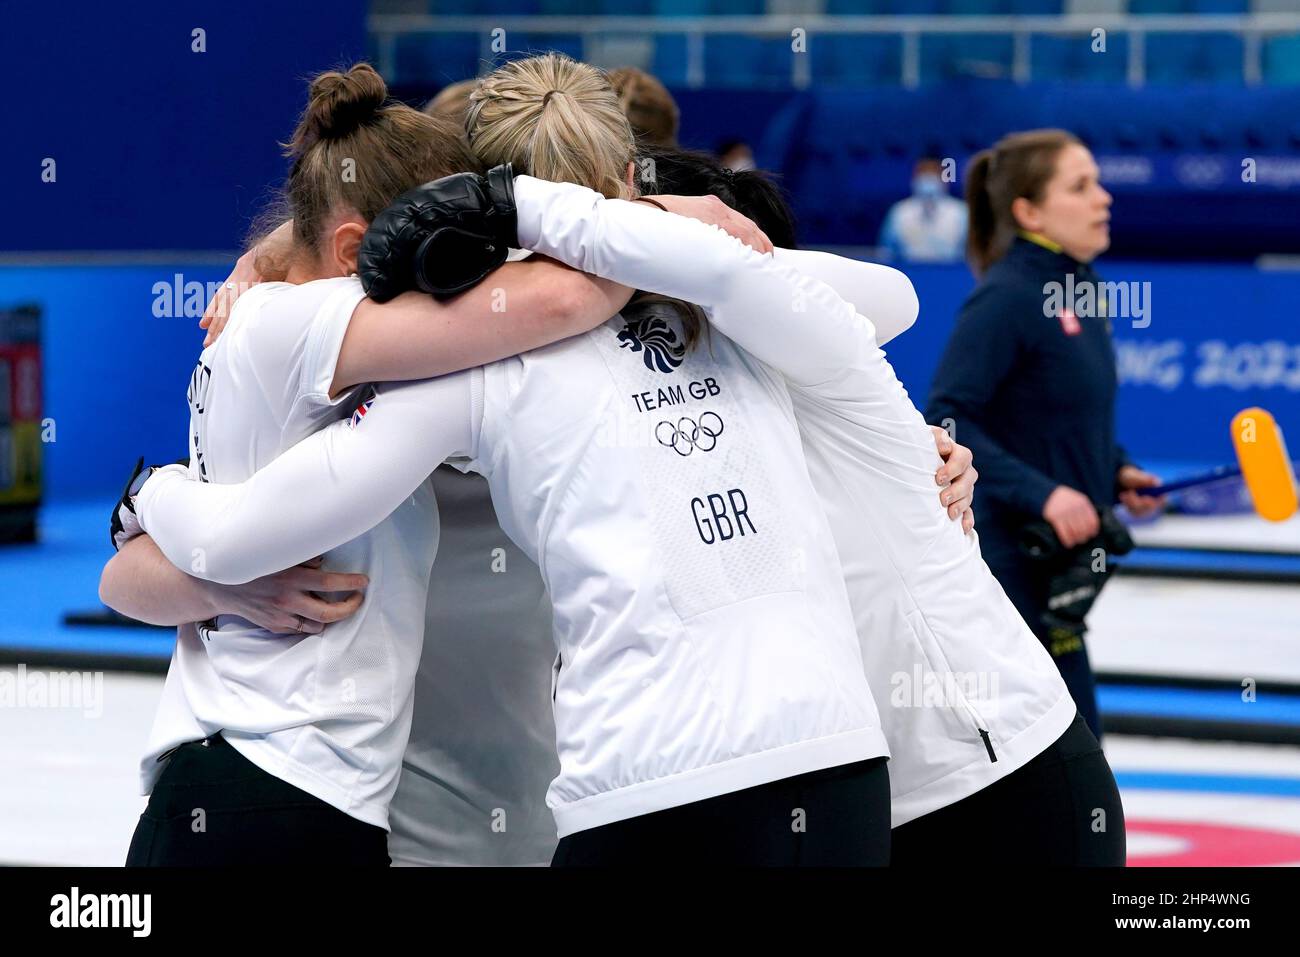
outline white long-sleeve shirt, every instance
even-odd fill
[[[438,515],[429,484],[419,483],[403,501],[362,533],[339,541],[325,556],[324,568],[337,571],[361,571],[385,583],[382,595],[368,594],[357,612],[317,636],[277,636],[232,615],[207,624],[181,626],[140,769],[142,789],[148,794],[165,764],[159,759],[180,744],[219,732],[250,762],[366,823],[384,828],[411,719],[412,681],[422,646],[425,599],[438,536]],[[245,479],[298,441],[353,411],[356,393],[329,398],[340,346],[353,311],[365,295],[356,279],[330,279],[298,285],[271,283],[259,285],[238,299],[224,334],[202,353],[190,381],[190,466],[172,468],[200,483],[228,483]],[[171,556],[180,569],[201,577],[206,574],[206,553],[194,549]],[[297,492],[310,500],[311,486]]]
[[[427,382],[384,387],[356,428],[331,425],[237,486],[198,485],[165,470],[149,483],[137,502],[144,526],[171,559],[202,548],[208,577],[229,582],[256,577],[353,538],[388,513],[447,456],[467,455],[489,479],[499,519],[512,539],[538,563],[552,599],[561,664],[554,688],[559,771],[548,796],[561,835],[789,776],[885,754],[830,530],[804,467],[785,382],[720,335],[687,354],[680,347],[672,311],[652,309],[612,320],[592,333],[477,370]],[[788,300],[798,286],[817,298],[821,284],[761,256],[744,287]],[[725,258],[714,231],[695,223],[693,239]],[[702,279],[690,299],[715,301]]]

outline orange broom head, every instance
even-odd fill
[[[1252,407],[1240,411],[1231,422],[1232,436],[1238,461],[1257,513],[1267,520],[1278,522],[1288,519],[1298,510],[1296,479],[1282,433],[1272,415],[1263,408]]]

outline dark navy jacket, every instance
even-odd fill
[[[1039,516],[1050,492],[1061,483],[1082,492],[1101,508],[1114,502],[1116,472],[1126,459],[1113,434],[1117,376],[1109,319],[1100,314],[1078,315],[1071,309],[1045,311],[1051,283],[1060,283],[1063,300],[1069,272],[1076,290],[1100,281],[1091,266],[1019,236],[1004,257],[992,266],[964,304],[933,381],[927,409],[927,421],[942,426],[953,420],[955,440],[972,448],[979,479],[976,492],[981,538],[994,547],[1009,547],[1022,524]],[[1104,299],[1096,286],[1094,303]]]

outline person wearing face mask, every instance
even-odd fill
[[[736,173],[744,172],[756,169],[757,165],[752,149],[749,144],[741,140],[725,140],[718,146],[717,155],[722,166]]]
[[[967,209],[962,201],[949,195],[943,176],[943,167],[938,159],[927,157],[917,161],[913,172],[911,196],[894,204],[890,209],[883,223],[878,245],[888,251],[891,259],[919,262],[960,262],[967,232]]]
[[[932,383],[926,416],[972,448],[980,465],[981,545],[987,565],[1055,661],[1089,727],[1100,738],[1094,681],[1084,641],[1086,614],[1112,567],[1110,560],[1133,545],[1110,507],[1121,501],[1132,515],[1147,515],[1163,506],[1163,499],[1139,496],[1136,490],[1157,485],[1157,478],[1133,465],[1115,437],[1116,363],[1104,290],[1091,262],[1108,248],[1111,195],[1101,186],[1094,156],[1074,135],[1060,129],[1012,133],[972,159],[965,182],[970,224],[967,253],[979,283],[964,304]]]

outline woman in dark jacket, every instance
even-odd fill
[[[1158,484],[1156,477],[1132,465],[1113,435],[1117,377],[1105,291],[1090,262],[1109,247],[1110,194],[1100,185],[1093,155],[1072,134],[1057,129],[1013,133],[974,157],[967,172],[966,192],[969,214],[968,256],[980,283],[965,302],[934,379],[926,416],[974,450],[981,477],[979,489],[981,549],[994,575],[1054,658],[1088,726],[1100,737],[1094,682],[1084,642],[1083,614],[1109,571],[1109,556],[1123,551],[1124,534],[1108,514],[1117,499],[1138,515],[1160,508],[1161,500],[1136,495],[1136,489]],[[1056,553],[1054,560],[1028,558],[1024,544],[1034,532]]]

